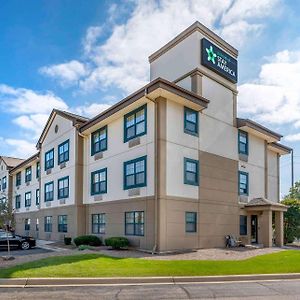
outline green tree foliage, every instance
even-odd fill
[[[8,224],[12,227],[14,226],[13,222],[14,220],[13,216],[12,207],[10,201],[8,201],[7,197],[0,197],[0,228],[5,229],[5,225]]]
[[[299,181],[295,183],[294,187],[291,188],[289,193],[284,199],[281,203],[285,205],[289,207],[288,208],[287,212],[285,212],[284,217],[284,235],[285,243],[290,243],[294,241],[295,239],[299,239],[300,237],[300,181]]]

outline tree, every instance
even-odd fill
[[[299,181],[295,183],[294,187],[291,188],[288,195],[285,196],[283,202],[282,200],[282,204],[288,206],[288,210],[284,214],[284,237],[285,243],[292,243],[295,239],[299,239],[300,237],[300,181]]]

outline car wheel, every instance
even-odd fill
[[[31,247],[30,246],[29,242],[25,241],[23,242],[22,242],[21,246],[22,250],[27,250]]]

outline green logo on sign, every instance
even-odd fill
[[[211,45],[209,49],[207,48],[206,47],[206,51],[208,55],[207,59],[208,61],[212,61],[213,64],[215,64],[215,58],[218,56],[213,52],[213,48]]]

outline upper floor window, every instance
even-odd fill
[[[53,149],[49,150],[49,151],[45,153],[45,170],[46,170],[50,169],[54,167],[54,149]]]
[[[97,234],[104,234],[105,232],[106,221],[106,217],[105,213],[101,213],[99,214],[92,214],[92,233]]]
[[[40,191],[38,188],[36,191],[36,205],[38,206],[40,203]]]
[[[147,158],[148,157],[144,156],[139,158],[125,162],[124,165],[124,189],[129,189],[133,188],[146,186],[146,170]]]
[[[7,187],[7,180],[6,176],[2,178],[2,190],[5,190]]]
[[[58,146],[58,164],[62,164],[61,163],[69,161],[69,140],[66,141]]]
[[[67,215],[59,215],[58,218],[58,232],[67,232]]]
[[[238,135],[238,142],[239,140],[238,147],[239,153],[242,154],[248,155],[248,133],[243,131],[239,130]]]
[[[184,108],[184,132],[188,134],[195,135],[197,136],[198,134],[198,112],[189,108],[185,107]]]
[[[249,177],[248,173],[240,171],[239,172],[239,195],[248,195],[249,191]]]
[[[247,235],[247,216],[241,215],[240,216],[240,235]]]
[[[65,177],[58,180],[58,199],[68,198],[69,196],[69,177]]]
[[[185,231],[188,232],[197,232],[197,213],[195,212],[186,212],[185,215]]]
[[[36,165],[36,178],[39,178],[40,176],[40,162],[37,162]]]
[[[54,198],[54,182],[52,181],[53,182],[46,183],[45,186],[45,201],[44,199],[45,203],[47,201],[52,201]]]
[[[105,126],[92,133],[91,138],[91,155],[107,150],[107,126]]]
[[[125,212],[125,235],[129,235],[144,236],[144,211],[135,211],[131,212]]]
[[[124,142],[126,142],[136,137],[146,134],[147,128],[147,107],[148,106],[144,105],[143,106],[129,113],[124,116]]]
[[[25,182],[30,182],[32,178],[32,170],[31,165],[30,167],[26,168],[25,173]]]
[[[16,175],[16,186],[20,186],[21,184],[21,172],[18,172]]]
[[[21,195],[16,195],[15,200],[15,207],[16,209],[20,209],[21,207]]]
[[[107,193],[107,168],[105,168],[92,172],[91,175],[91,195],[95,195],[100,194]]]
[[[26,194],[25,192],[25,207],[30,207],[31,205],[31,192],[27,192]]]
[[[199,185],[199,168],[198,164],[199,164],[197,160],[190,159],[188,158],[184,158],[184,182],[185,184],[194,185]]]
[[[47,232],[52,232],[52,216],[45,216],[44,219],[44,231]]]

